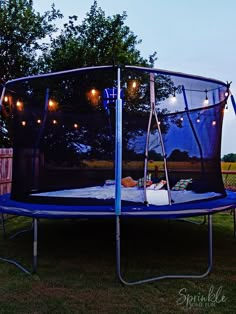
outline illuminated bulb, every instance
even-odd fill
[[[132,82],[132,87],[135,88],[137,87],[137,82],[135,81]]]
[[[38,118],[37,123],[40,124],[41,122],[40,118],[39,120]]]
[[[8,96],[5,96],[4,99],[5,102],[8,102]]]
[[[22,126],[26,126],[26,121],[23,121],[21,122]]]
[[[74,128],[78,128],[78,124],[76,123],[74,123]]]
[[[206,90],[205,89],[206,96],[204,102],[205,105],[208,105],[209,104],[208,95],[207,96],[208,91]]]
[[[57,124],[57,120],[53,120],[52,122],[54,125]]]
[[[16,105],[18,108],[21,107],[21,102],[19,101],[17,101]]]
[[[225,97],[228,97],[229,96],[229,92],[227,90],[225,93]]]
[[[200,123],[200,115],[199,113],[196,121],[198,122],[196,123]]]
[[[214,119],[212,122],[212,126],[215,126],[216,125],[216,121]]]
[[[96,94],[96,90],[94,89],[93,90],[92,88],[91,93],[93,96]]]
[[[172,103],[175,103],[177,99],[176,100],[176,95],[174,93],[170,99]]]
[[[183,116],[181,116],[180,119],[182,122],[184,120]]]
[[[55,104],[54,101],[50,100],[49,101],[48,105],[49,109],[54,109],[55,108]]]
[[[209,102],[207,95],[204,101],[204,102],[207,106],[209,103]]]
[[[22,102],[18,100],[16,103],[16,106],[19,111],[22,111],[23,109],[23,103]]]
[[[158,121],[158,124],[161,125],[161,123],[162,122]]]

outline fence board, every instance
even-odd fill
[[[12,167],[13,149],[11,148],[1,148],[0,151],[0,195],[11,192],[12,172]]]

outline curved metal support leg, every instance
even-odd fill
[[[33,230],[33,221],[30,228],[21,230],[15,233],[9,237],[10,240],[14,239],[14,238],[23,233]]]
[[[37,268],[37,253],[38,235],[38,220],[37,218],[33,218],[33,258],[32,273],[37,273],[36,272]],[[25,273],[29,275],[31,274],[31,272],[22,266],[17,262],[11,259],[4,258],[0,257],[0,261],[6,262],[14,265]]]
[[[203,220],[200,222],[195,221],[186,219],[178,219],[175,221],[187,222],[185,223],[190,223],[198,225],[204,225],[205,224],[207,220],[205,215],[204,214]]]
[[[142,284],[156,281],[164,279],[199,279],[204,277],[208,275],[210,272],[212,268],[212,258],[213,254],[212,239],[212,215],[208,215],[208,265],[207,269],[204,273],[197,275],[174,275],[174,274],[158,276],[150,278],[134,281],[127,281],[122,277],[121,272],[120,240],[120,218],[118,215],[116,218],[116,257],[117,275],[119,279],[122,284],[131,286],[132,285]]]
[[[0,257],[0,259],[1,261],[9,263],[14,265],[25,273],[29,275],[31,274],[30,271],[29,271],[25,268],[22,266],[17,262],[11,259],[8,259]]]

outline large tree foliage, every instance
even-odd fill
[[[63,26],[65,27],[57,38],[53,39],[50,51],[45,53],[42,62],[47,69],[54,70],[58,70],[75,68],[89,66],[119,64],[131,64],[147,66],[152,66],[155,60],[156,52],[150,56],[149,61],[143,58],[136,46],[141,42],[125,23],[127,15],[126,12],[106,17],[105,13],[98,5],[96,0],[95,2],[80,25],[77,21],[77,16],[69,16],[69,22]]]
[[[62,17],[61,13],[57,10],[56,10],[54,5],[51,6],[51,10],[44,13],[42,15],[34,10],[33,5],[33,0],[0,0],[0,56],[1,54],[0,63],[0,78],[5,81],[14,78],[23,76],[34,73],[37,68],[37,55],[42,51],[46,49],[48,44],[43,41],[48,37],[50,38],[57,29],[54,23],[55,19]]]
[[[48,48],[49,44],[48,38],[51,38],[54,33],[57,29],[54,22],[58,18],[62,17],[61,11],[56,10],[54,5],[51,6],[51,9],[42,14],[39,13],[34,10],[32,0],[0,0],[0,79],[2,84],[7,80],[36,73],[38,70],[38,66],[37,57]],[[9,139],[9,134],[6,133],[11,119],[11,104],[7,102],[3,104],[2,112],[3,116],[1,125],[2,135],[0,139],[0,145],[3,146],[11,145],[11,141]],[[2,85],[0,85],[0,94],[2,89]]]

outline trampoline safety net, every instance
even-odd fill
[[[190,191],[195,194],[212,192],[219,196],[225,195],[220,166],[221,135],[224,110],[228,95],[228,86],[224,83],[216,80],[156,69],[127,66],[121,68],[120,89],[118,89],[117,67],[107,66],[80,69],[13,80],[7,83],[2,103],[2,114],[12,117],[8,135],[13,143],[13,181],[11,199],[30,201],[36,196],[45,196],[45,200],[54,191],[68,191],[62,202],[67,202],[69,198],[69,191],[88,191],[88,195],[81,196],[71,193],[79,202],[82,197],[90,205],[91,200],[99,198],[93,193],[96,187],[110,189],[114,186],[115,170],[116,124],[122,122],[122,187],[128,191],[134,188],[138,190],[179,191]],[[102,191],[99,191],[100,199],[114,203],[114,194],[102,196]],[[119,103],[122,107],[122,121],[116,119],[116,107]],[[141,202],[149,201],[143,192]],[[117,103],[117,95],[122,101]]]

